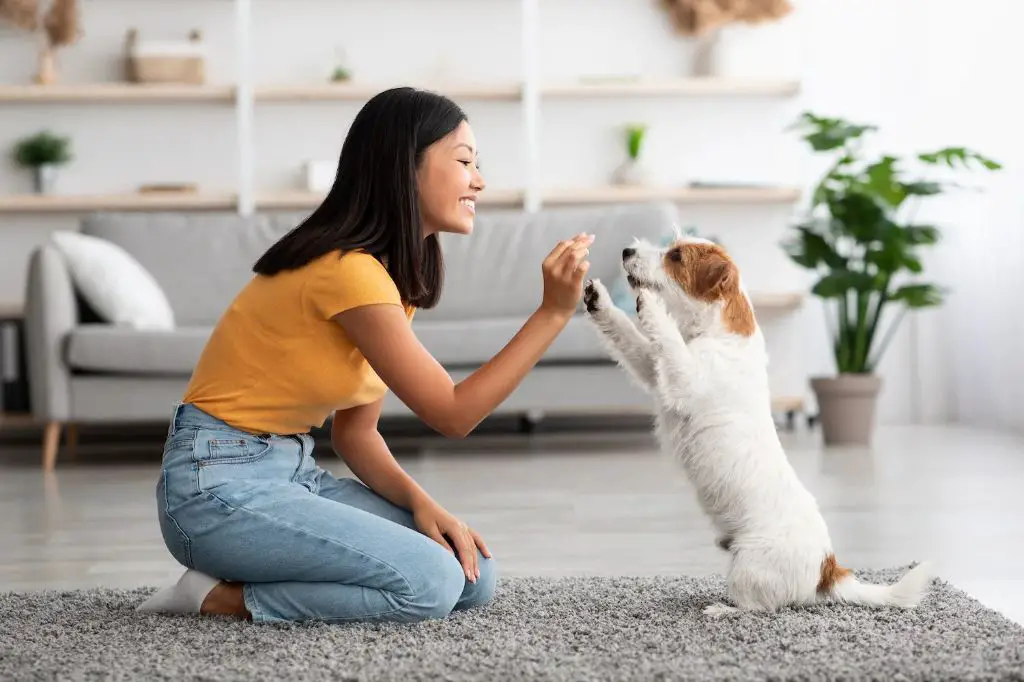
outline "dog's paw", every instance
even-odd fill
[[[584,287],[583,298],[587,312],[592,315],[604,310],[609,306],[611,297],[608,291],[598,278],[587,282]]]
[[[637,309],[638,319],[642,328],[652,340],[663,335],[674,326],[664,303],[657,294],[649,290],[644,289],[637,292]]]
[[[703,610],[703,614],[713,619],[717,619],[729,615],[737,614],[740,610],[738,608],[721,603],[716,603],[707,606]]]

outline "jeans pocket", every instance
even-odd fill
[[[236,434],[202,430],[193,453],[199,467],[215,466],[233,464],[245,464],[257,462],[266,456],[273,449],[268,437],[240,433]]]

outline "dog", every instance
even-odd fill
[[[717,530],[717,545],[731,555],[726,588],[733,605],[712,602],[702,612],[713,618],[744,611],[773,612],[784,607],[832,601],[867,605],[912,608],[921,601],[931,581],[930,565],[922,561],[891,586],[863,583],[836,560],[827,526],[811,493],[802,485],[786,456],[771,411],[766,345],[736,265],[722,246],[703,238],[679,236],[665,248],[638,239],[622,251],[623,270],[636,300],[637,322],[612,303],[611,296],[599,279],[587,281],[583,292],[586,315],[595,326],[609,355],[654,399],[655,431],[660,446],[679,463],[696,490],[699,504]]]

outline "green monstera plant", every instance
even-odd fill
[[[783,246],[791,260],[819,275],[811,292],[831,304],[830,335],[838,374],[872,374],[906,311],[942,304],[944,288],[914,278],[923,272],[920,249],[937,243],[941,233],[935,225],[918,223],[912,218],[920,201],[941,194],[951,183],[909,175],[905,162],[891,155],[863,159],[862,141],[877,127],[804,113],[792,129],[799,130],[813,151],[830,154],[836,158],[814,189],[808,214]],[[1001,168],[1001,164],[963,147],[947,147],[931,152],[916,154],[913,158],[923,166],[970,167],[975,164],[991,171]],[[899,306],[897,317],[883,334],[879,327],[884,312],[889,306]]]

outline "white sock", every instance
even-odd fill
[[[136,611],[154,613],[199,613],[203,602],[210,591],[221,581],[195,570],[189,568],[179,579],[175,585],[161,589],[138,607]]]

